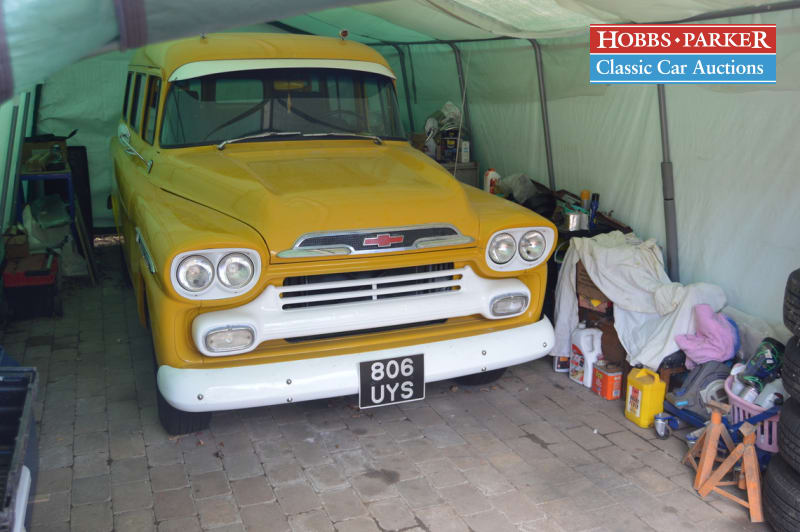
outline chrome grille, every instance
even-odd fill
[[[279,288],[279,293],[283,303],[281,309],[286,310],[322,306],[329,306],[364,301],[415,296],[440,292],[459,290],[460,270],[455,270],[452,263],[435,264],[411,267],[305,276],[289,277],[284,280],[283,287]]]

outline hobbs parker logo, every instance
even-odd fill
[[[590,25],[590,83],[776,83],[776,26],[767,24],[659,25],[624,24],[620,25]]]

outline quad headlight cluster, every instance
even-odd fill
[[[220,299],[237,295],[251,288],[257,280],[260,273],[260,257],[254,250],[242,249],[212,249],[181,253],[173,260],[172,273],[173,285],[179,294],[194,299]]]
[[[502,271],[527,269],[535,266],[542,262],[547,256],[555,238],[553,230],[547,227],[539,227],[537,228],[516,228],[499,231],[492,236],[486,249],[487,264],[494,270]]]

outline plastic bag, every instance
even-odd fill
[[[522,204],[536,194],[537,190],[531,179],[526,174],[517,173],[500,178],[500,186],[502,190],[508,192],[512,195],[515,202]]]

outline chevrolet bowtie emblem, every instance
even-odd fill
[[[368,237],[363,240],[363,246],[376,246],[380,248],[390,247],[393,244],[398,243],[402,243],[404,240],[404,236],[400,235],[394,236],[388,233],[379,234],[374,237]]]

